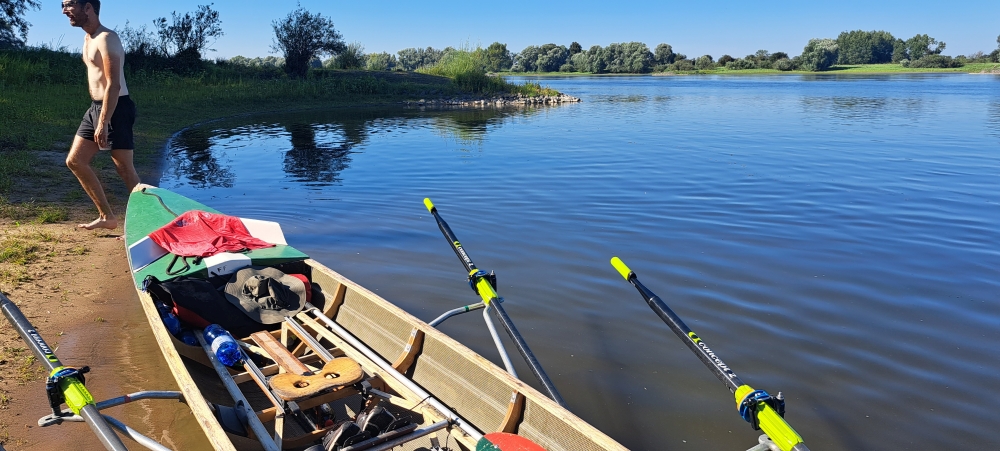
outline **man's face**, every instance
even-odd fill
[[[89,19],[85,9],[87,5],[80,3],[76,0],[64,0],[62,3],[62,12],[69,18],[71,26],[80,27],[86,25]]]

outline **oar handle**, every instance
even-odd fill
[[[621,275],[637,289],[652,309],[672,330],[735,395],[737,408],[739,411],[745,402],[751,403],[749,414],[755,418],[746,417],[751,424],[755,422],[782,451],[809,451],[802,439],[775,409],[763,399],[772,399],[764,392],[760,392],[761,397],[752,397],[757,391],[745,384],[675,313],[656,295],[639,281],[635,273],[618,257],[612,257],[611,264]],[[777,402],[783,410],[783,402],[778,398]]]
[[[65,368],[41,336],[16,305],[0,291],[0,309],[23,340],[30,348],[38,360],[49,372],[50,381],[58,381],[58,388],[53,388],[59,391],[68,407],[76,414],[81,415],[106,449],[117,451],[127,449],[118,436],[111,428],[100,413],[91,395],[78,374],[84,372]],[[65,373],[65,378],[59,375]]]

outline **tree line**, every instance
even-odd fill
[[[568,46],[551,43],[537,46],[530,45],[518,52],[511,52],[504,43],[495,42],[484,49],[462,50],[473,53],[480,70],[491,72],[579,72],[599,74],[702,71],[723,68],[730,70],[758,69],[824,71],[837,64],[844,65],[898,63],[905,67],[959,67],[968,62],[1000,62],[1000,37],[996,38],[999,47],[988,54],[983,52],[955,57],[943,55],[946,44],[926,34],[918,34],[906,40],[894,37],[889,31],[844,31],[835,39],[811,39],[798,56],[791,57],[786,53],[761,50],[741,58],[724,55],[716,59],[711,55],[692,57],[676,52],[669,44],[661,43],[652,50],[642,42],[613,43],[604,47],[596,45],[585,50],[577,41]],[[416,71],[437,65],[457,49],[407,48],[392,54],[385,52],[366,54],[360,42],[346,43],[331,19],[308,11],[300,6],[285,17],[272,22],[274,36],[271,50],[282,55],[263,58],[235,57],[219,63],[253,67],[280,69],[293,77],[303,77],[312,68]],[[208,5],[199,5],[195,11],[155,19],[151,30],[145,26],[134,27],[127,23],[119,32],[127,53],[126,64],[139,69],[191,72],[201,68],[203,55],[216,40],[224,35],[220,14]],[[40,8],[39,0],[0,0],[0,49],[24,47],[29,25],[23,17],[27,10]]]

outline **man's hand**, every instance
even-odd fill
[[[94,139],[96,143],[100,149],[105,150],[110,147],[109,142],[108,136],[109,132],[109,125],[102,121],[100,121],[95,128],[95,132]]]

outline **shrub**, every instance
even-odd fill
[[[366,62],[366,69],[370,71],[390,71],[394,69],[397,63],[395,56],[385,52],[373,54],[367,55]]]
[[[903,59],[899,61],[899,63],[902,67],[906,68],[910,67],[910,61],[907,59]]]
[[[697,59],[695,63],[695,67],[699,70],[710,70],[716,67],[714,63],[712,55],[703,55]]]
[[[782,71],[790,71],[795,69],[795,65],[792,60],[787,58],[783,58],[778,60],[773,63],[773,68]]]
[[[720,66],[725,66],[730,62],[734,61],[735,59],[731,56],[727,54],[722,55],[717,62]]]
[[[567,63],[560,66],[559,71],[562,72],[573,72],[575,71],[574,67],[571,63]]]
[[[956,60],[949,56],[935,54],[931,54],[910,62],[909,67],[918,68],[955,68],[963,66],[962,62]]]
[[[729,62],[725,64],[726,69],[731,70],[746,70],[755,68],[754,63],[746,59],[740,58]]]
[[[681,59],[668,66],[668,69],[674,71],[692,71],[696,69],[694,62],[688,59]]]

